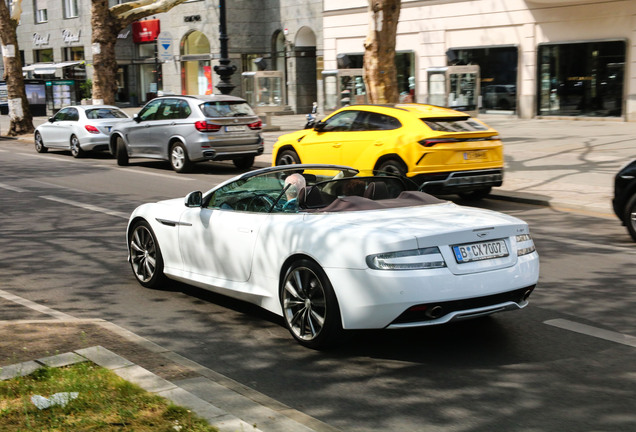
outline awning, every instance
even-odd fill
[[[77,61],[69,61],[71,62],[51,63],[37,63],[33,64],[23,67],[23,72],[31,72],[37,75],[54,74],[57,70],[62,68],[71,67],[81,64],[81,62]]]

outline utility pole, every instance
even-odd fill
[[[219,6],[220,10],[219,19],[220,21],[219,26],[220,53],[221,57],[219,61],[220,64],[214,67],[215,72],[220,76],[221,81],[215,86],[221,93],[226,95],[230,94],[235,87],[231,81],[231,76],[236,70],[236,66],[230,65],[230,61],[228,53],[228,41],[226,19],[226,13],[225,0],[219,0]]]

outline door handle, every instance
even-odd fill
[[[336,143],[332,145],[334,146],[332,147],[337,148],[339,148],[343,145],[340,143]]]
[[[373,144],[376,146],[382,146],[383,144],[384,143],[380,141],[377,141]]]

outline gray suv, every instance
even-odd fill
[[[127,165],[130,157],[138,157],[168,160],[176,172],[187,172],[194,162],[210,160],[232,160],[236,167],[243,169],[250,168],[253,164],[255,156],[262,154],[265,148],[261,134],[262,122],[245,100],[234,96],[218,95],[209,96],[166,96],[156,98],[147,103],[133,119],[116,124],[111,133],[109,146],[111,153],[116,156],[118,165]]]

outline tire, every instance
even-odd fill
[[[467,201],[477,201],[482,199],[488,196],[493,188],[487,186],[486,188],[478,189],[470,191],[458,193],[461,198]]]
[[[45,146],[41,135],[39,132],[36,132],[34,136],[35,146],[35,148],[36,152],[41,153],[45,153],[48,151],[48,147]]]
[[[175,143],[170,149],[169,161],[172,168],[175,172],[182,173],[190,171],[192,165],[190,161],[186,150],[182,143]]]
[[[299,157],[295,150],[291,149],[286,149],[278,154],[276,160],[276,165],[287,165],[300,164],[301,162]]]
[[[636,193],[628,201],[625,210],[624,220],[628,231],[634,241],[636,241]]]
[[[341,340],[343,332],[339,307],[334,291],[326,275],[320,266],[308,259],[299,259],[289,266],[282,280],[280,290],[280,298],[284,321],[288,329],[297,342],[306,347],[314,349],[323,349],[333,346]]]
[[[117,161],[118,166],[127,166],[129,163],[129,158],[125,144],[122,138],[118,136],[116,139],[116,143],[115,154]]]
[[[165,283],[166,278],[163,272],[163,260],[160,248],[155,235],[149,224],[145,221],[139,221],[132,227],[128,245],[129,250],[131,267],[136,279],[142,286],[150,288],[158,288]]]
[[[407,172],[407,168],[405,164],[400,160],[395,158],[391,158],[384,161],[377,166],[377,171],[382,171],[393,174],[397,174],[403,176],[405,176]]]
[[[70,149],[71,153],[74,158],[80,158],[84,156],[85,156],[85,152],[81,148],[79,140],[75,135],[72,135],[70,139]]]
[[[238,168],[241,169],[247,169],[251,168],[254,163],[254,156],[247,156],[239,158],[233,160],[234,165]]]

